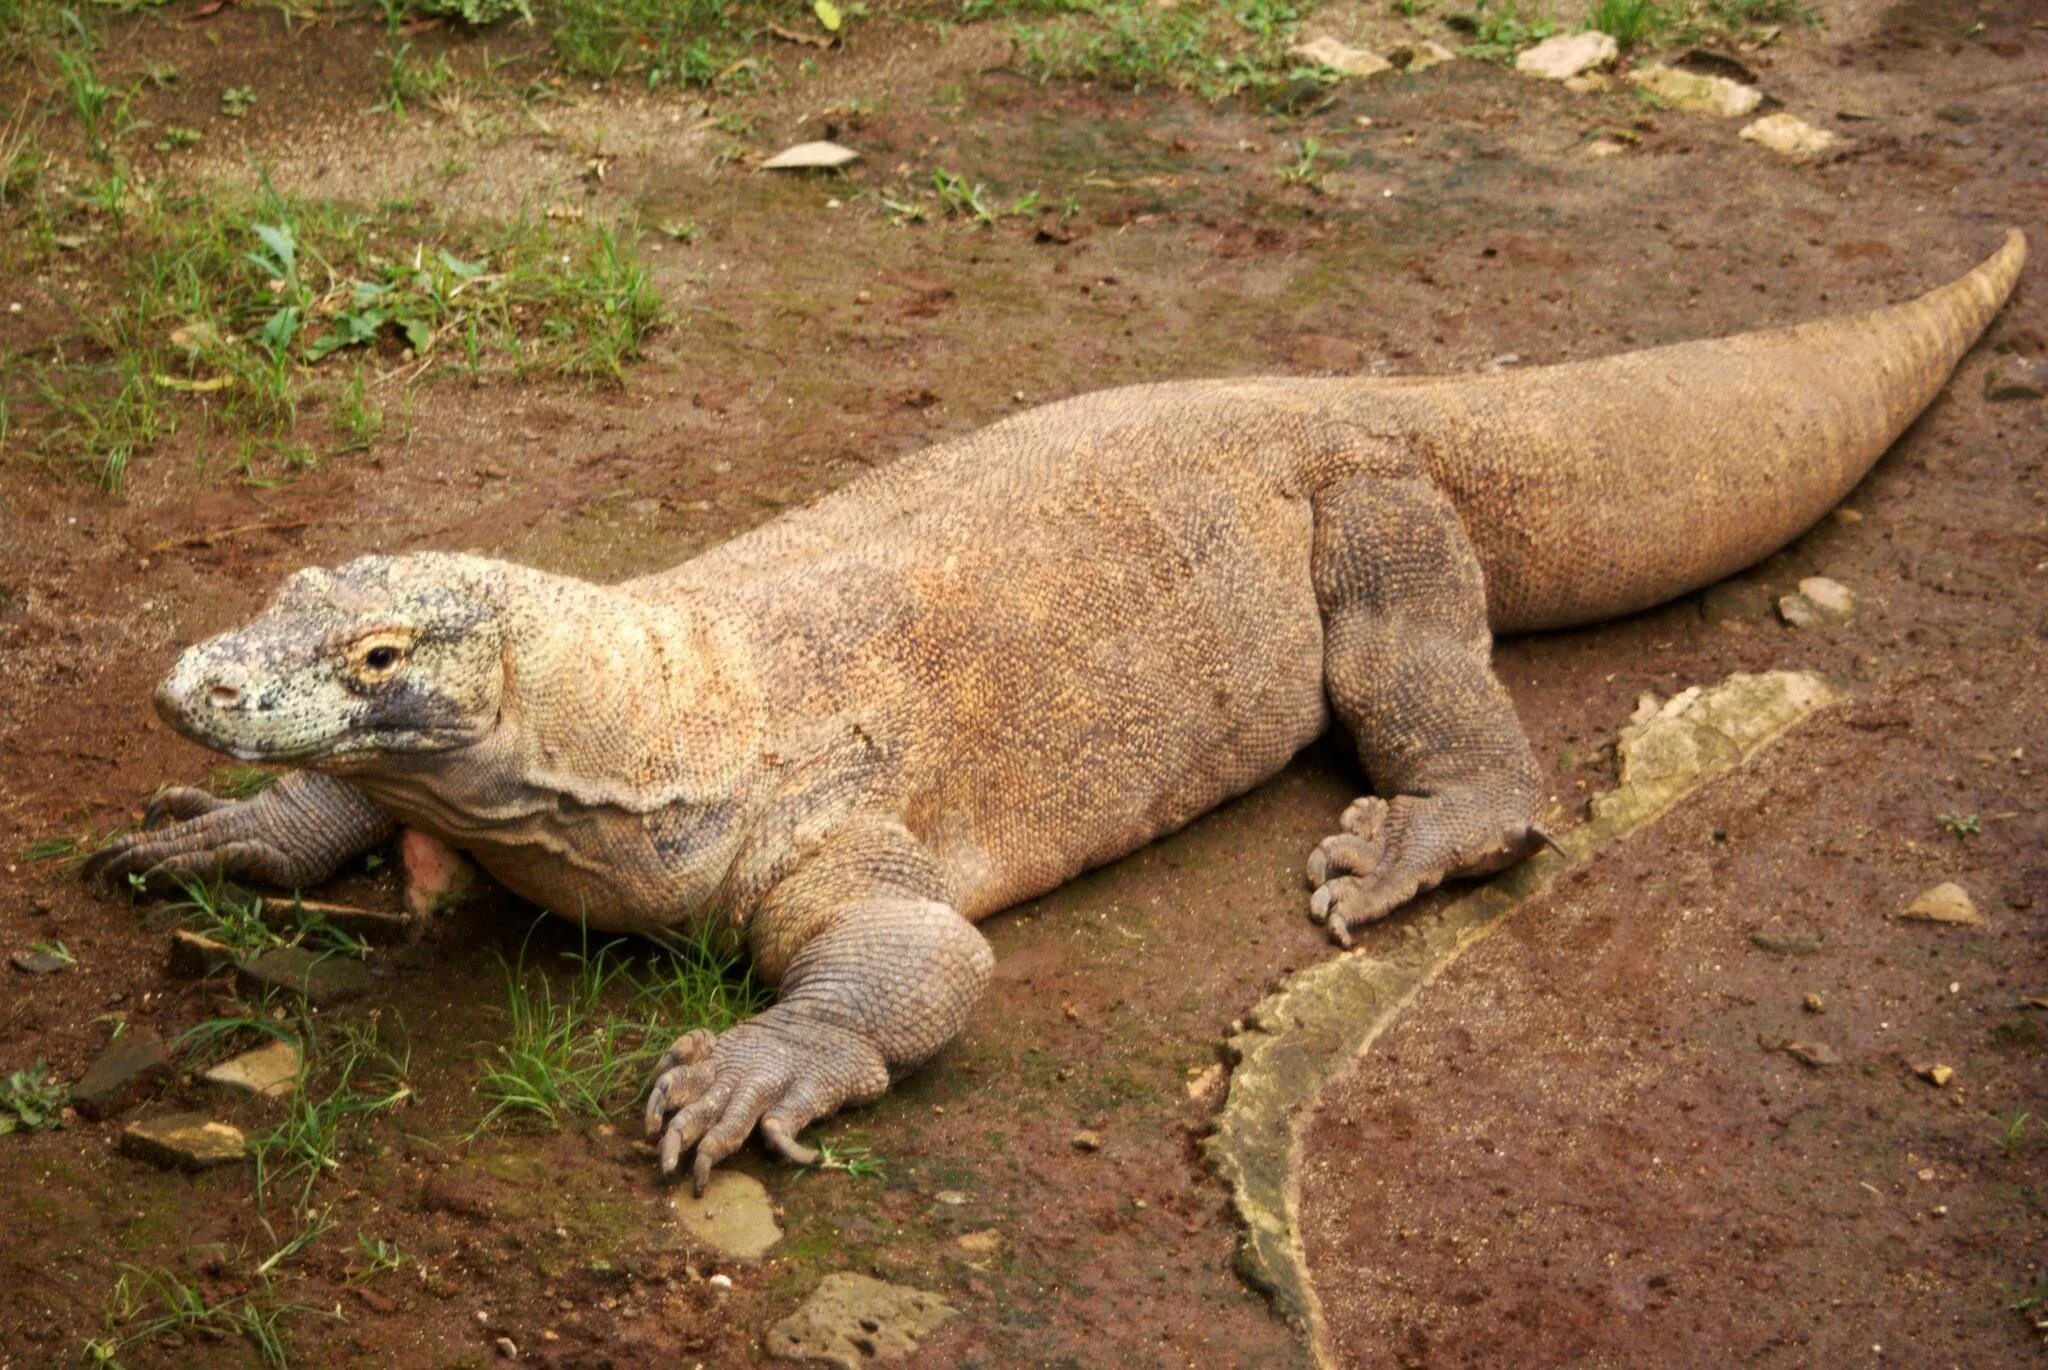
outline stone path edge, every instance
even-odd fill
[[[1231,1188],[1232,1206],[1243,1228],[1237,1258],[1238,1272],[1304,1333],[1318,1364],[1332,1364],[1321,1307],[1310,1280],[1300,1236],[1296,1164],[1303,1120],[1328,1081],[1372,1044],[1419,992],[1522,905],[1601,852],[1661,817],[1685,797],[1745,763],[1803,720],[1842,697],[1818,674],[1783,671],[1733,675],[1713,687],[1689,689],[1668,702],[1644,710],[1619,733],[1620,778],[1615,788],[1594,798],[1590,820],[1557,838],[1556,845],[1412,923],[1415,934],[1388,959],[1362,951],[1345,953],[1297,972],[1246,1016],[1244,1029],[1227,1043],[1233,1065],[1225,1106],[1204,1146],[1209,1166]]]

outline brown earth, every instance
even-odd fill
[[[1345,86],[1308,118],[1017,77],[997,32],[877,17],[811,78],[783,51],[771,89],[738,102],[754,152],[816,134],[834,100],[887,101],[841,132],[867,155],[850,181],[778,179],[714,161],[726,141],[685,97],[581,92],[546,134],[491,106],[473,137],[458,112],[394,121],[362,112],[381,67],[373,24],[298,27],[232,7],[200,23],[183,0],[120,31],[117,60],[177,59],[184,77],[150,117],[205,127],[218,166],[241,165],[235,138],[307,193],[406,191],[476,213],[559,203],[706,230],[651,254],[676,319],[620,391],[432,383],[378,446],[272,490],[244,486],[185,433],[138,461],[118,500],[26,459],[0,461],[0,847],[132,820],[139,797],[210,764],[153,720],[147,695],[175,647],[249,614],[287,570],[371,550],[464,547],[600,577],[662,566],[903,452],[1027,404],[1124,381],[1263,371],[1425,372],[1572,358],[1883,303],[1960,272],[2015,222],[2048,239],[2048,37],[2025,0],[1847,3],[1745,60],[1788,109],[1856,140],[1821,166],[1783,164],[1716,121],[1536,85],[1479,62]],[[1639,694],[1778,665],[1832,671],[1853,699],[1594,867],[1453,968],[1321,1103],[1303,1175],[1309,1254],[1347,1362],[1861,1357],[1982,1364],[2024,1356],[2044,1275],[2041,1015],[2014,1006],[2048,985],[2033,939],[2048,903],[2041,839],[2045,407],[1980,398],[1990,356],[2048,344],[2038,267],[1944,398],[1835,519],[1735,586],[1606,628],[1506,644],[1501,665],[1566,803],[1604,777],[1603,747]],[[985,926],[1003,960],[963,1040],[882,1103],[824,1130],[885,1158],[885,1178],[795,1174],[754,1155],[790,1235],[761,1267],[725,1266],[681,1246],[631,1123],[476,1136],[478,1065],[504,1033],[501,957],[518,956],[534,911],[487,898],[385,960],[370,1012],[412,1042],[415,1104],[377,1125],[318,1193],[330,1231],[279,1270],[283,1296],[345,1318],[292,1317],[296,1357],[316,1363],[485,1363],[502,1335],[543,1364],[753,1363],[763,1330],[831,1270],[858,1269],[941,1292],[964,1311],[920,1353],[925,1364],[1276,1365],[1308,1354],[1230,1271],[1234,1235],[1193,1145],[1207,1114],[1186,1092],[1237,1018],[1283,975],[1328,953],[1305,918],[1300,861],[1360,781],[1339,748],[1319,747],[1257,793],[1151,849]],[[115,1122],[0,1138],[0,1366],[68,1360],[100,1321],[123,1264],[169,1266],[223,1297],[273,1248],[243,1172],[165,1176],[114,1153]],[[0,864],[0,950],[62,939],[80,960],[64,975],[0,979],[0,1074],[40,1058],[73,1079],[105,1040],[108,1013],[171,1037],[214,1012],[219,990],[167,975],[161,933],[54,865]],[[898,228],[863,191],[897,184],[897,166],[956,169],[1010,199],[1036,188],[1075,217]],[[1,286],[0,347],[24,346],[90,290],[60,272]],[[1852,624],[1794,633],[1770,614],[1772,595],[1818,571],[1859,592]],[[1985,932],[1900,925],[1887,918],[1921,887],[1954,877],[1991,915]],[[1278,179],[1288,140],[1319,137],[1334,167],[1321,195]],[[134,1348],[133,1364],[242,1361],[240,1341]],[[1757,1046],[1758,1034],[1824,1039],[1845,1059],[1815,1072]],[[396,1242],[414,1263],[353,1284],[356,1233]],[[1748,938],[1780,925],[1825,936],[1812,957],[1774,958]],[[210,114],[229,84],[262,95],[242,127]],[[530,962],[577,945],[552,923],[532,933]],[[342,897],[392,898],[389,877],[354,876]],[[599,185],[581,179],[593,137],[615,155]],[[1633,133],[1621,157],[1589,158],[1590,137]],[[1950,837],[1939,813],[1980,815],[1981,836]],[[1936,1058],[1959,1072],[1944,1090],[1911,1073]],[[479,40],[422,35],[474,61]],[[954,1240],[996,1228],[993,1255]]]

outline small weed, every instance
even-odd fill
[[[865,1146],[836,1147],[821,1140],[818,1146],[819,1155],[815,1168],[819,1170],[839,1170],[856,1177],[885,1177],[884,1163]]]
[[[31,944],[31,951],[36,954],[52,957],[67,967],[77,965],[76,956],[69,951],[67,946],[61,941],[38,941]]]
[[[281,1370],[290,1363],[289,1343],[282,1323],[295,1313],[338,1317],[307,1306],[279,1301],[267,1278],[260,1278],[254,1289],[211,1304],[201,1291],[165,1269],[125,1265],[103,1312],[103,1335],[86,1341],[82,1353],[89,1364],[115,1368],[123,1351],[170,1335],[189,1345],[192,1339],[239,1338],[246,1340],[264,1365]]]
[[[1945,813],[1938,814],[1937,820],[1944,830],[1953,836],[1962,839],[1982,835],[1982,826],[1979,816],[1975,814]]]
[[[158,153],[169,153],[195,146],[203,140],[203,135],[199,130],[175,125],[166,125],[153,146]]]
[[[38,840],[21,850],[20,858],[23,862],[32,863],[69,859],[81,859],[85,853],[78,839],[61,837]]]
[[[412,1258],[394,1243],[381,1238],[372,1238],[366,1233],[358,1232],[357,1249],[362,1263],[346,1275],[346,1282],[351,1285],[362,1283],[378,1275],[398,1268]]]
[[[236,801],[248,800],[261,793],[275,783],[278,777],[275,773],[253,766],[241,764],[225,764],[211,768],[206,779],[207,789],[216,796]]]
[[[50,1078],[45,1062],[39,1060],[25,1070],[18,1070],[0,1080],[0,1135],[21,1131],[32,1132],[62,1127],[61,1113],[69,1098],[68,1087],[64,1082]]]
[[[1459,48],[1462,55],[1483,60],[1510,62],[1519,50],[1556,33],[1556,24],[1547,17],[1529,17],[1524,15],[1516,0],[1481,0],[1474,11],[1459,17],[1459,26],[1470,33],[1472,41]]]
[[[1668,18],[1664,10],[1650,0],[1598,0],[1588,17],[1589,27],[1612,36],[1621,47],[1629,47],[1651,36],[1667,24]]]
[[[248,86],[237,86],[224,89],[219,98],[219,111],[223,117],[240,120],[258,103],[259,98],[255,90]]]
[[[386,64],[386,90],[383,105],[393,114],[404,116],[409,106],[425,105],[442,96],[456,85],[458,79],[447,53],[439,53],[431,63],[423,63],[414,57],[412,43],[404,42],[394,48],[387,45],[384,53]]]
[[[261,919],[262,898],[225,881],[206,881],[190,876],[179,876],[177,883],[185,897],[163,904],[152,916],[169,918],[185,928],[227,946],[238,955],[245,956],[284,945],[284,939]]]
[[[2009,1159],[2016,1158],[2025,1140],[2026,1125],[2033,1118],[2030,1112],[2019,1112],[2008,1121],[2002,1131],[2001,1146],[2004,1155]]]
[[[1283,182],[1308,188],[1318,194],[1322,193],[1326,170],[1319,163],[1323,147],[1315,137],[1304,137],[1298,144],[1292,145],[1293,160],[1281,169],[1280,176]]]

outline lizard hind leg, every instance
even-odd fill
[[[1507,694],[1492,671],[1481,566],[1449,501],[1424,481],[1364,477],[1323,490],[1315,498],[1314,578],[1325,625],[1325,683],[1334,712],[1352,734],[1376,793],[1352,803],[1340,821],[1341,831],[1322,842],[1309,857],[1310,914],[1345,946],[1354,927],[1379,918],[1447,878],[1487,874],[1517,862],[1545,840],[1534,822],[1541,796],[1540,774]]]

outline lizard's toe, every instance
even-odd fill
[[[173,785],[159,792],[150,802],[145,811],[142,826],[145,830],[155,830],[173,823],[189,821],[229,806],[233,802],[197,788]]]

